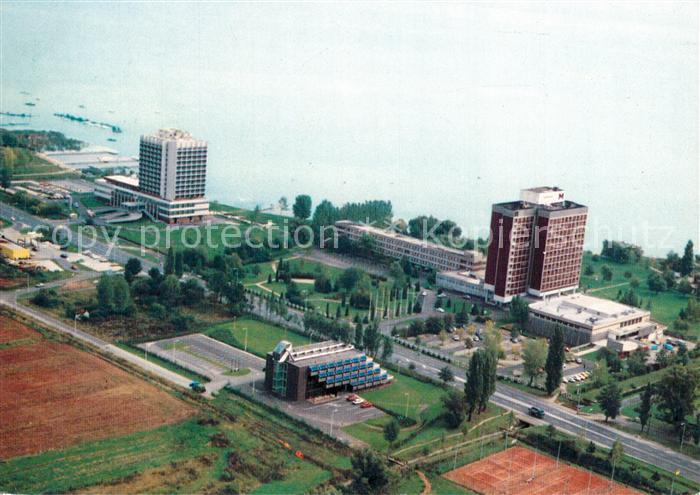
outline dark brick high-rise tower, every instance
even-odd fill
[[[578,288],[588,207],[566,200],[564,191],[556,187],[538,187],[522,190],[520,201],[493,204],[491,223],[491,241],[489,245],[485,278],[485,287],[492,292],[495,302],[508,303],[514,296],[528,294],[540,297],[574,290]]]

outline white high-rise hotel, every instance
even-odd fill
[[[142,136],[140,141],[139,174],[138,180],[123,176],[108,176],[97,182],[96,195],[108,200],[111,205],[144,212],[153,218],[170,224],[199,222],[209,214],[209,204],[205,196],[207,153],[207,142],[192,137],[189,133],[174,129],[161,129],[153,134]]]

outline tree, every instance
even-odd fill
[[[656,389],[659,401],[658,406],[664,416],[665,421],[675,426],[680,430],[680,425],[685,421],[686,416],[694,414],[694,405],[697,395],[697,389],[700,384],[700,371],[691,367],[678,365],[673,365],[666,370]]]
[[[443,417],[449,429],[450,428],[457,428],[464,421],[465,413],[465,404],[464,395],[457,390],[452,389],[442,397],[443,407]]]
[[[175,275],[179,278],[183,275],[184,271],[183,262],[183,253],[180,249],[175,253],[174,264],[174,271]],[[257,264],[255,267],[257,268]]]
[[[596,445],[591,440],[586,448],[586,452],[590,454],[594,454],[596,450]]]
[[[641,401],[640,405],[636,409],[636,411],[639,415],[639,419],[641,427],[641,431],[644,431],[645,426],[649,423],[649,420],[651,416],[651,412],[653,396],[653,390],[651,384],[652,383],[648,383],[641,397]]]
[[[445,366],[439,370],[439,379],[446,385],[450,382],[454,380],[454,375],[452,371],[449,367],[450,366]]]
[[[97,295],[98,307],[100,311],[107,315],[111,314],[113,311],[114,295],[114,290],[111,275],[103,274],[100,278],[97,287]]]
[[[608,265],[602,265],[601,268],[601,273],[605,281],[609,281],[612,280],[613,275],[612,271]]]
[[[367,449],[354,452],[351,459],[352,468],[350,489],[351,493],[362,495],[367,495],[383,493],[390,481],[389,474],[383,461],[372,450]]]
[[[0,184],[3,188],[7,188],[11,187],[12,177],[13,173],[13,169],[11,165],[7,163],[0,164]],[[3,156],[0,152],[0,157]]]
[[[479,405],[479,401],[485,386],[486,374],[487,374],[485,357],[489,354],[482,349],[478,349],[472,356],[469,362],[464,389],[468,421],[471,421],[473,413]]]
[[[502,334],[494,325],[492,321],[488,321],[485,326],[484,333],[483,331],[484,348],[493,355],[496,361],[503,355],[502,342]]]
[[[527,340],[523,347],[522,353],[524,373],[529,377],[529,384],[532,385],[533,380],[539,377],[544,371],[548,353],[548,347],[546,341],[543,339]]]
[[[127,262],[124,269],[124,276],[127,282],[131,283],[134,279],[142,270],[142,266],[141,261],[137,258],[131,257]]]
[[[609,458],[611,463],[615,466],[621,461],[624,454],[624,450],[623,446],[619,440],[615,440],[613,444],[609,453]]]
[[[690,275],[694,269],[694,262],[693,243],[690,239],[685,246],[684,253],[680,261],[680,271],[681,275],[686,276]]]
[[[380,359],[384,361],[389,359],[393,353],[393,343],[390,337],[386,336],[382,336],[382,349]]]
[[[400,427],[398,422],[395,418],[391,418],[393,419],[384,425],[383,432],[384,438],[388,443],[390,448],[393,443],[398,437],[400,431]]]
[[[524,327],[527,322],[528,318],[528,310],[529,306],[527,302],[523,299],[516,295],[511,301],[509,310],[510,316],[516,323],[522,327]]]
[[[545,365],[546,379],[545,387],[549,395],[553,394],[560,386],[563,376],[563,365],[565,357],[563,334],[561,327],[557,324],[554,329],[554,332],[549,344],[548,353]]]
[[[615,419],[619,413],[621,406],[621,393],[616,381],[612,382],[603,387],[598,396],[597,399],[605,416],[605,421],[607,422],[609,418]]]
[[[594,275],[595,271],[592,265],[588,264],[585,268],[584,271],[584,275],[589,276],[590,276]]]
[[[175,269],[175,256],[174,251],[172,245],[167,252],[166,259],[164,265],[164,274],[167,275],[173,274]]]
[[[159,302],[166,307],[173,308],[179,304],[180,294],[180,285],[176,276],[171,274],[166,276],[161,283],[159,287]]]
[[[658,273],[653,271],[649,275],[647,279],[647,285],[651,291],[657,293],[665,291],[667,289],[667,285],[665,279]]]
[[[292,207],[293,213],[295,217],[299,219],[304,220],[308,219],[311,215],[312,201],[310,196],[306,195],[299,195],[295,197],[295,201]]]

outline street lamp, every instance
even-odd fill
[[[687,427],[687,423],[683,422],[685,423],[682,423],[683,428],[681,437],[681,441],[679,451],[682,453],[683,446],[686,428]]]
[[[334,414],[336,413],[336,409],[333,409],[332,413],[331,414],[331,419],[329,432],[329,436],[332,436],[333,434],[333,426]]]

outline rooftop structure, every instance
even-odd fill
[[[587,213],[585,206],[566,200],[564,191],[556,187],[537,187],[521,191],[521,200],[496,204],[492,206],[491,237],[486,264],[485,283],[496,302],[507,303],[515,296],[529,294],[542,297],[574,291],[578,287]]]
[[[334,223],[340,234],[346,236],[351,242],[357,242],[366,234],[375,240],[377,254],[391,258],[400,259],[405,258],[417,266],[439,270],[478,270],[484,268],[485,262],[483,255],[478,251],[462,250],[401,234],[390,229],[384,229],[345,220]]]
[[[487,292],[484,286],[483,271],[479,272],[474,272],[466,271],[452,271],[440,272],[436,274],[436,283],[438,287],[451,291],[479,298],[487,298]]]
[[[577,345],[589,342],[603,341],[611,337],[615,339],[636,337],[641,338],[645,337],[664,328],[651,320],[649,311],[622,304],[609,300],[597,298],[582,294],[571,294],[533,303],[529,307],[529,324],[530,330],[541,335],[549,336],[553,333],[554,326],[559,325],[564,329],[565,339],[569,345]]]
[[[355,391],[389,383],[393,378],[369,357],[355,349],[353,345],[340,342],[328,341],[295,348],[288,341],[280,341],[272,352],[267,353],[265,373],[265,387],[276,395],[292,400],[304,400],[324,396],[334,395],[341,391],[350,390]]]

